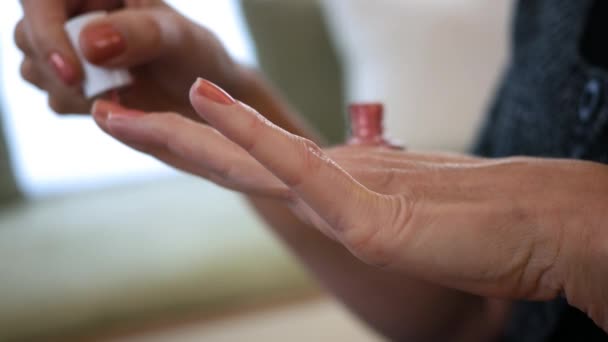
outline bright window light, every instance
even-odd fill
[[[129,181],[164,177],[175,173],[167,167],[149,157],[129,149],[102,133],[89,117],[61,117],[51,112],[47,105],[46,95],[21,79],[19,73],[22,56],[13,43],[13,29],[22,14],[19,1],[5,1],[0,12],[0,40],[1,82],[0,95],[5,129],[17,179],[22,190],[31,197],[76,191]],[[175,0],[167,2],[190,18],[214,31],[237,60],[251,65],[255,65],[255,53],[247,33],[237,1],[229,0],[220,1],[212,0],[194,1]]]

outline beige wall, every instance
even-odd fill
[[[353,100],[383,100],[388,108],[387,126],[389,134],[415,148],[465,150],[470,144],[491,96],[507,53],[508,27],[512,0],[350,0],[346,1],[324,0],[325,13],[344,60],[346,77],[348,81],[348,99]]]

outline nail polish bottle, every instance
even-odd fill
[[[347,143],[353,145],[385,147],[393,149],[404,149],[404,147],[384,137],[383,126],[384,106],[380,103],[355,103],[348,106],[349,117],[350,121],[350,136]]]
[[[80,33],[85,26],[92,21],[105,17],[108,13],[104,11],[94,11],[82,15],[69,20],[64,27],[73,46],[83,66],[84,74],[84,79],[83,88],[85,96],[89,99],[108,93],[114,100],[118,100],[118,89],[132,84],[133,80],[128,70],[124,69],[110,69],[97,66],[88,62],[80,49],[79,40]]]

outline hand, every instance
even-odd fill
[[[108,17],[89,24],[81,33],[80,44],[86,58],[92,63],[111,68],[129,68],[135,79],[135,84],[125,89],[121,95],[123,104],[143,110],[158,111],[170,110],[195,117],[186,95],[194,77],[200,74],[230,89],[236,82],[238,69],[226,52],[222,45],[211,32],[193,23],[159,0],[22,0],[24,16],[15,29],[15,42],[25,55],[21,68],[22,77],[48,93],[50,108],[59,113],[90,113],[91,103],[83,96],[80,85],[83,77],[81,66],[64,31],[64,23],[71,17],[93,10],[110,10]]]
[[[602,258],[606,256],[606,235],[601,218],[601,205],[573,208],[572,202],[591,198],[605,204],[608,182],[597,182],[607,177],[605,167],[591,163],[521,158],[490,160],[444,155],[423,155],[371,148],[340,147],[324,151],[311,142],[282,130],[245,105],[236,101],[207,81],[199,80],[191,90],[190,97],[195,110],[213,127],[202,125],[172,113],[146,113],[127,109],[105,102],[97,102],[93,114],[101,127],[116,138],[183,170],[199,175],[235,190],[280,199],[293,208],[297,214],[343,245],[359,258],[369,264],[401,271],[413,277],[481,296],[515,299],[545,300],[553,298],[563,291],[572,304],[583,310],[605,328],[608,296],[604,290],[608,273]],[[582,211],[585,225],[573,224]]]

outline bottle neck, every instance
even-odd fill
[[[354,104],[349,107],[351,137],[356,139],[365,141],[378,139],[383,137],[383,108],[382,104],[376,103],[365,103],[363,104]]]

